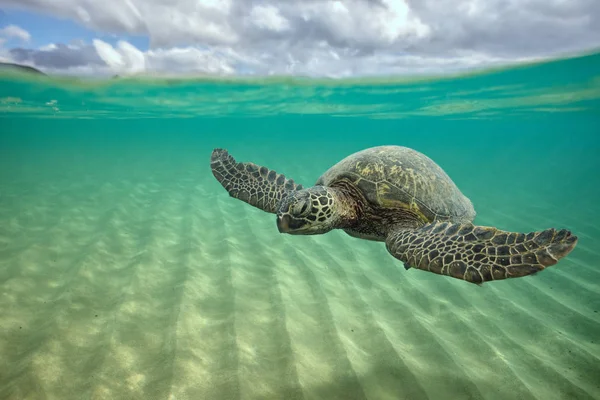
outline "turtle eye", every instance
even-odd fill
[[[304,200],[305,201],[300,201],[295,204],[293,208],[294,215],[301,216],[301,217],[307,215],[309,210],[309,204],[308,202]]]

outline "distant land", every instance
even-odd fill
[[[15,70],[27,73],[46,75],[46,74],[39,70],[33,67],[17,64],[14,63],[0,62],[0,71],[11,70]]]

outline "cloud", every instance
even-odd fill
[[[194,48],[171,48],[173,49],[151,51],[147,52],[146,56],[149,66],[148,70],[153,72],[164,73],[196,73],[216,75],[232,75],[235,71],[233,65],[236,58],[229,54],[223,54],[209,50],[205,50]]]
[[[20,40],[26,42],[30,41],[31,35],[25,30],[15,25],[8,25],[0,30],[0,37],[6,39],[11,38],[15,38]]]
[[[101,40],[94,40],[93,44],[99,56],[114,72],[119,74],[152,73],[168,74],[193,73],[220,75],[234,74],[235,70],[233,66],[237,60],[234,53],[222,53],[211,50],[200,49],[192,47],[148,50],[144,53],[126,41],[119,41],[115,47]]]
[[[119,41],[116,48],[114,48],[109,44],[100,40],[94,40],[93,45],[99,58],[107,65],[117,72],[124,73],[139,73],[145,71],[145,57],[143,53],[134,46],[125,41]]]
[[[544,56],[593,48],[600,45],[600,2],[587,0],[474,0],[470,1],[434,0],[423,1],[409,0],[410,6],[434,32],[425,46],[410,50],[441,54],[457,54],[461,52],[472,52],[492,54],[500,56]]]
[[[52,44],[39,49],[11,48],[9,53],[13,60],[23,64],[42,67],[48,70],[57,70],[88,66],[91,67],[102,67],[107,65],[98,54],[93,46],[87,45],[76,45]]]
[[[425,0],[261,0],[102,0],[1,0],[4,4],[72,19],[95,31],[110,34],[144,35],[149,37],[150,49],[144,52],[123,41],[113,46],[97,39],[92,45],[77,47],[85,55],[72,55],[68,65],[76,65],[76,59],[89,59],[89,65],[121,73],[158,72],[199,72],[221,74],[241,73],[322,75],[337,76],[375,74],[438,72],[505,63],[585,50],[600,46],[600,2],[589,0]],[[32,50],[27,59],[56,66],[58,61],[51,62]],[[14,55],[24,57],[22,49]]]
[[[230,50],[217,51],[212,49],[201,49],[193,47],[188,47],[146,50],[145,53],[126,41],[118,41],[115,46],[101,40],[95,39],[90,45],[82,42],[68,45],[60,44],[51,44],[43,46],[39,49],[13,48],[8,51],[7,55],[0,54],[0,59],[36,67],[47,73],[67,73],[81,75],[124,75],[144,73],[155,74],[193,74],[230,75],[236,73],[236,68],[243,63],[248,66],[254,62],[250,59],[244,61],[244,57]]]
[[[290,24],[288,20],[280,14],[279,10],[272,5],[256,5],[251,9],[249,17],[250,22],[254,24],[259,28],[271,30],[277,32],[285,31],[290,29]]]
[[[114,47],[107,43],[100,40],[93,41],[99,55],[114,72],[121,74],[146,72],[145,73],[166,75],[171,74],[191,74],[230,75],[247,70],[265,67],[257,61],[253,57],[244,55],[226,47],[219,49],[214,48],[180,47],[151,49],[143,52],[126,42],[121,41]]]

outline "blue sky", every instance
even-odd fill
[[[600,1],[580,0],[308,0],[263,0],[259,2],[246,0],[48,0],[0,0],[0,60],[30,65],[49,73],[101,75],[106,74],[187,74],[230,75],[251,73],[260,75],[357,76],[438,74],[524,62],[600,49]],[[19,40],[17,36],[30,37],[29,41]]]
[[[21,27],[31,34],[31,41],[28,43],[20,43],[15,39],[9,39],[8,45],[21,45],[22,47],[37,48],[53,43],[61,43],[68,44],[73,41],[80,40],[91,43],[93,39],[100,39],[113,45],[119,40],[125,40],[144,51],[148,49],[149,40],[147,36],[109,33],[98,31],[93,31],[68,18],[60,18],[38,12],[14,9],[3,9],[0,15],[0,29],[10,25],[15,25]]]

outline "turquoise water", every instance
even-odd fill
[[[600,53],[575,58],[451,77],[336,81],[282,78],[260,79],[116,79],[107,81],[4,75],[0,79],[0,398],[287,399],[407,398],[600,399],[600,206]],[[354,151],[382,144],[408,145],[436,161],[472,201],[478,214],[475,222],[517,232],[566,227],[580,238],[575,250],[555,266],[533,276],[477,286],[421,271],[407,270],[378,243],[361,241],[338,231],[314,237],[292,237],[278,234],[273,217],[227,196],[210,172],[210,153],[214,147],[224,147],[239,160],[268,166],[309,187],[328,167]]]

